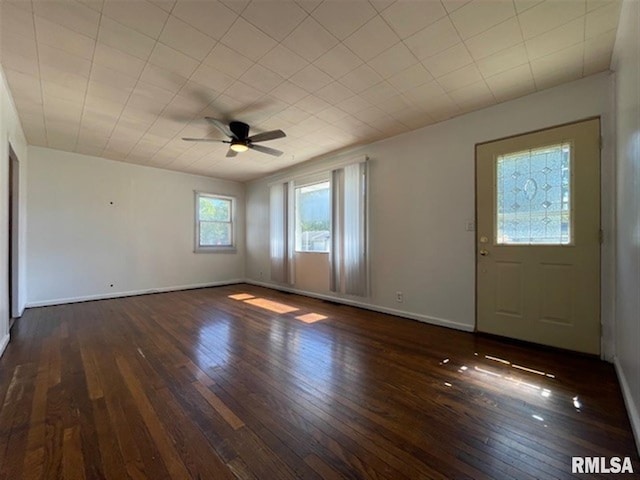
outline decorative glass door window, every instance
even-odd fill
[[[568,142],[555,145],[498,156],[496,163],[496,243],[506,245],[563,245],[570,244],[572,240],[571,223],[571,146]]]

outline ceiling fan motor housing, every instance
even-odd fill
[[[250,128],[248,124],[242,122],[236,121],[231,121],[229,124],[229,128],[236,138],[237,139],[244,143],[247,138],[249,134],[249,130]]]

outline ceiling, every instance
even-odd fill
[[[1,0],[1,62],[29,143],[133,163],[242,181],[246,181],[327,153],[405,132],[604,70],[609,67],[621,4],[616,0],[328,0],[271,1],[267,0],[182,1],[168,0]],[[286,152],[279,158],[251,151],[225,159],[226,145],[214,143],[187,143],[181,137],[225,137],[202,118],[206,115],[250,122],[253,133],[282,128],[288,137],[263,144]]]

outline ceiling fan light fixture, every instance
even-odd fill
[[[230,149],[236,152],[241,153],[239,152],[244,152],[248,150],[248,146],[246,144],[242,143],[233,143],[230,145]]]

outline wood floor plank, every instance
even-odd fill
[[[635,444],[613,366],[591,357],[432,326],[378,313],[243,284],[31,309],[13,326],[12,340],[0,362],[0,478],[21,479],[189,480],[338,479],[472,479],[571,479],[571,456],[631,456],[636,474],[640,470]]]

